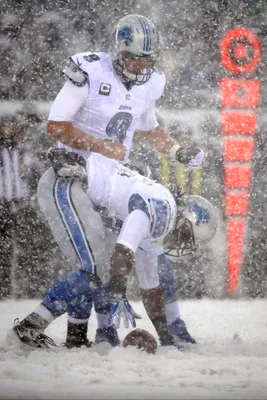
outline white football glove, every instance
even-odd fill
[[[204,153],[201,149],[200,152],[187,164],[187,168],[191,169],[192,170],[199,169],[201,166],[204,160]]]
[[[74,152],[64,149],[54,148],[50,148],[47,153],[47,158],[49,159],[56,174],[56,175],[62,179],[76,179],[85,180],[86,176],[86,160],[80,155]]]
[[[176,154],[176,158],[180,163],[185,164],[190,170],[199,169],[202,164],[204,160],[204,151],[198,148],[193,144],[191,144],[183,148],[182,147],[177,150]]]
[[[86,179],[86,171],[84,167],[78,164],[75,165],[65,164],[57,171],[57,176],[63,179],[78,179],[82,180]]]
[[[112,310],[109,317],[109,323],[110,325],[114,324],[117,329],[120,327],[120,323],[121,319],[123,319],[125,328],[129,328],[129,321],[134,328],[136,327],[136,323],[135,318],[141,318],[135,312],[132,307],[129,303],[127,299],[128,298],[120,298],[122,299],[117,299],[113,304]]]

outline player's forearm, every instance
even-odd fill
[[[61,142],[66,145],[79,150],[83,150],[95,152],[99,153],[107,157],[121,161],[125,158],[126,148],[122,144],[118,143],[110,143],[112,142],[96,138],[87,134],[78,128],[74,127],[72,123],[63,121],[47,121],[47,135]]]
[[[134,260],[134,253],[124,245],[117,243],[114,248],[111,258],[110,263],[110,288],[112,293],[116,296],[124,296],[126,293],[127,284],[128,278],[134,266],[135,261]]]
[[[142,137],[150,143],[155,149],[161,153],[165,154],[169,154],[171,148],[177,143],[167,132],[163,127],[159,126],[152,131],[146,132],[141,132],[141,130],[138,134],[139,137]]]
[[[159,287],[149,289],[142,289],[141,292],[143,303],[148,316],[149,317],[157,332],[161,344],[167,344],[171,339],[172,341],[172,336],[168,332],[167,319],[166,319],[164,298],[162,289]]]

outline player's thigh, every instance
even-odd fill
[[[92,263],[93,271],[89,272],[95,272],[95,265],[108,265],[109,256],[103,244],[105,236],[101,217],[93,208],[93,206],[88,196],[83,190],[80,182],[76,181],[58,180],[52,168],[50,168],[41,178],[38,187],[37,194],[40,207],[46,218],[56,241],[65,256],[75,270],[80,269],[86,269],[84,265]]]
[[[158,256],[162,253],[162,249],[158,246],[152,243],[147,242],[143,241],[138,249],[135,254],[136,275],[139,282],[140,288],[145,289],[151,289],[159,286],[158,261]]]

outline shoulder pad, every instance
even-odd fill
[[[100,57],[102,53],[82,52],[84,53],[78,53],[72,56],[71,57],[72,60],[77,67],[88,75],[90,76],[90,72],[97,69],[101,68],[102,60],[103,62],[103,57]]]
[[[63,69],[63,73],[77,86],[84,86],[88,81],[88,77],[85,71],[81,70],[78,65],[76,65],[72,59],[73,58],[69,58],[69,60],[67,66]]]
[[[104,69],[110,58],[110,56],[103,52],[91,53],[93,52],[85,52],[81,53],[78,53],[70,57],[74,63],[87,77],[89,83],[90,81],[90,91],[93,92],[97,89],[98,91],[99,86],[103,79]]]

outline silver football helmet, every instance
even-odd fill
[[[195,252],[198,247],[207,243],[213,238],[217,230],[217,220],[214,208],[210,202],[201,196],[193,195],[185,196],[184,202],[179,201],[176,226],[165,238],[163,244],[164,252],[170,261],[177,262],[179,257],[187,256]]]
[[[150,78],[156,61],[159,57],[160,51],[160,43],[159,32],[151,21],[145,17],[137,14],[130,14],[120,19],[118,23],[114,34],[115,38],[116,50],[118,57],[114,62],[114,67],[118,75],[119,75],[126,81],[132,81],[139,85],[146,83]]]

